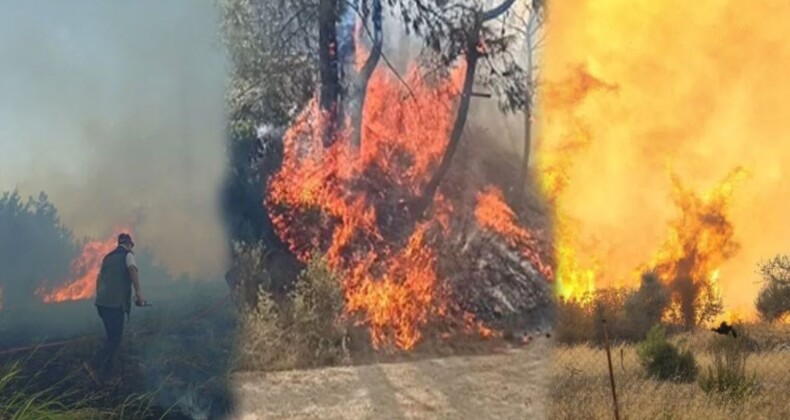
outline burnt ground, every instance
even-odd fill
[[[545,407],[549,364],[550,340],[542,337],[524,346],[518,347],[500,348],[492,354],[459,356],[440,358],[420,358],[392,363],[379,363],[308,370],[262,373],[253,372],[237,373],[231,379],[231,387],[237,404],[233,419],[409,419],[535,419],[546,418]]]
[[[160,417],[167,411],[167,418],[198,418],[224,412],[230,404],[226,379],[234,341],[235,309],[223,296],[226,292],[222,283],[194,286],[175,297],[151,293],[146,296],[154,302],[154,307],[133,309],[131,318],[126,325],[121,349],[110,379],[104,388],[93,384],[82,368],[82,362],[91,358],[100,347],[104,332],[92,301],[33,306],[25,310],[0,312],[0,374],[10,373],[15,365],[19,370],[9,388],[27,395],[42,394],[41,401],[56,401],[70,407],[98,410],[112,417],[143,419]]]

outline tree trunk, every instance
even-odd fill
[[[324,145],[329,147],[334,140],[340,115],[338,115],[338,106],[341,88],[340,86],[337,33],[336,25],[338,18],[338,0],[320,0],[319,7],[319,44],[320,78],[321,85],[320,94],[320,106],[326,117],[324,135]]]
[[[467,44],[466,63],[466,71],[458,113],[448,144],[439,167],[428,183],[422,196],[418,201],[415,210],[418,218],[424,218],[433,201],[439,185],[446,175],[459,144],[468,116],[477,63],[480,56],[479,49],[478,51],[483,23],[497,18],[506,12],[514,4],[516,0],[505,0],[499,5],[490,10],[477,13]]]
[[[352,116],[353,131],[351,144],[353,148],[358,149],[361,147],[362,125],[367,89],[370,79],[381,57],[383,45],[382,11],[381,0],[375,0],[373,6],[373,11],[372,18],[374,25],[374,42],[372,50],[363,67],[359,76],[359,84],[358,88],[359,100]]]
[[[446,175],[461,139],[469,111],[476,68],[479,57],[478,45],[482,21],[478,15],[467,46],[468,51],[466,55],[466,70],[457,117],[452,130],[446,151],[443,156],[439,167],[428,183],[421,198],[417,204],[416,213],[418,218],[424,217],[433,200],[439,185]]]
[[[531,104],[528,103],[524,111],[524,124],[525,130],[522,163],[522,182],[526,184],[529,178],[529,168],[531,148],[531,142],[532,138],[531,134],[532,124],[532,119]]]

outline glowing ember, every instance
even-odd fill
[[[123,232],[129,232],[129,229],[115,228],[112,236],[105,240],[96,240],[86,243],[82,248],[79,256],[72,261],[70,269],[71,277],[65,284],[48,293],[43,287],[38,289],[36,294],[46,303],[91,299],[95,295],[97,278],[104,256],[117,247],[117,235]]]
[[[437,249],[452,234],[455,205],[439,191],[429,216],[422,220],[410,213],[410,205],[419,197],[444,152],[455,117],[454,111],[464,71],[462,67],[453,70],[448,78],[426,83],[417,67],[410,70],[406,78],[410,91],[384,70],[378,69],[369,82],[363,122],[361,149],[357,152],[349,148],[350,133],[347,128],[337,133],[338,138],[330,148],[323,148],[322,117],[314,100],[284,135],[284,156],[281,169],[268,185],[267,201],[277,233],[300,259],[308,260],[314,252],[324,253],[332,269],[342,272],[347,314],[357,316],[370,328],[374,347],[395,345],[403,349],[412,349],[424,335],[424,329],[437,319],[490,337],[494,332],[479,325],[471,315],[457,309],[446,282],[437,271]],[[482,223],[484,227],[507,236],[529,256],[533,250],[529,233],[515,225],[515,220],[487,214],[487,206],[480,209],[498,225]],[[496,211],[511,215],[502,202],[494,203]]]

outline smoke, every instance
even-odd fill
[[[636,285],[635,268],[651,259],[670,231],[669,222],[680,215],[671,198],[672,183],[666,167],[678,175],[685,186],[702,193],[715,187],[734,167],[742,166],[752,175],[734,187],[728,217],[734,228],[734,239],[742,246],[738,253],[721,267],[720,281],[726,306],[752,309],[759,284],[755,266],[760,260],[788,250],[790,227],[786,219],[790,211],[790,184],[782,180],[790,160],[787,121],[790,78],[785,70],[790,63],[784,16],[790,12],[789,3],[771,0],[749,4],[727,1],[615,1],[601,2],[577,0],[550,4],[544,74],[558,83],[582,64],[593,76],[617,88],[593,93],[573,110],[578,127],[560,126],[557,116],[570,112],[566,106],[545,104],[540,121],[547,126],[538,155],[541,159],[564,153],[563,146],[587,134],[589,143],[573,154],[567,174],[569,183],[560,203],[565,213],[578,223],[580,244],[576,250],[584,259],[597,259],[605,272],[600,278],[601,286],[623,280]],[[563,137],[574,128],[579,129],[573,137]]]
[[[156,259],[176,275],[214,276],[224,269],[225,238],[218,208],[217,194],[224,172],[226,58],[219,39],[219,14],[211,1],[177,0],[165,2],[151,0],[110,2],[98,0],[6,2],[0,4],[0,147],[0,191],[18,187],[23,196],[44,190],[58,209],[63,223],[79,236],[104,237],[118,224],[132,224],[138,246],[150,249]]]

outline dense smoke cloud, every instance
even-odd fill
[[[615,284],[620,280],[634,285],[639,281],[633,270],[653,258],[661,243],[669,236],[669,222],[680,214],[670,197],[672,186],[668,168],[678,175],[684,186],[703,193],[717,185],[734,167],[743,166],[751,176],[734,186],[729,218],[741,250],[721,268],[721,285],[726,306],[753,312],[753,301],[760,286],[755,265],[761,260],[788,250],[790,184],[782,180],[790,161],[786,118],[788,111],[790,48],[785,41],[786,16],[790,9],[786,2],[770,1],[747,6],[735,2],[627,1],[596,2],[579,0],[551,5],[544,72],[555,82],[569,79],[581,65],[594,77],[617,88],[594,91],[573,111],[578,125],[574,136],[565,135],[573,130],[556,122],[556,131],[543,131],[544,147],[536,153],[542,158],[564,153],[569,155],[568,184],[562,202],[563,211],[579,224],[577,253],[588,263],[597,258],[603,270],[599,286]],[[542,109],[542,122],[551,125],[553,119],[571,111],[560,103]],[[567,147],[569,142],[585,143],[576,153]]]
[[[135,223],[136,243],[147,248],[174,274],[215,275],[224,269],[225,236],[218,212],[217,193],[225,168],[225,90],[227,66],[219,37],[219,14],[212,2],[191,0],[115,2],[81,0],[65,2],[53,0],[32,2],[4,2],[0,7],[0,147],[0,191],[18,188],[23,195],[35,195],[43,189],[57,207],[63,222],[79,236],[106,236],[116,224]]]

